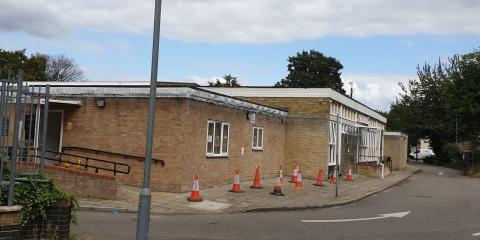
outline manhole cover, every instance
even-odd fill
[[[198,202],[189,204],[189,207],[202,210],[209,210],[213,211],[222,209],[230,207],[230,204],[223,203],[205,200],[206,201],[200,202]]]

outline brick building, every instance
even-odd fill
[[[246,88],[218,88],[200,87],[190,84],[159,83],[157,90],[157,100],[153,153],[154,163],[152,167],[152,178],[151,185],[154,190],[181,192],[190,190],[192,175],[197,172],[202,180],[202,187],[230,183],[236,168],[241,170],[242,179],[250,179],[256,166],[260,166],[262,177],[272,177],[281,165],[288,175],[298,163],[307,178],[314,178],[319,168],[331,171],[336,162],[336,147],[339,140],[339,163],[344,167],[347,163],[378,162],[382,154],[383,131],[386,121],[384,117],[362,104],[330,89]],[[116,179],[126,185],[141,186],[143,178],[143,156],[145,151],[146,125],[148,102],[148,82],[124,83],[81,82],[77,83],[51,83],[47,146],[52,150],[127,164],[132,168],[129,174],[116,174]],[[35,137],[40,132],[41,112],[39,107],[36,116]],[[32,82],[31,86],[45,84]],[[337,114],[340,118],[337,130]],[[138,156],[135,160],[126,156]],[[37,136],[35,146],[39,145]]]
[[[236,97],[263,104],[288,110],[288,120],[286,125],[285,164],[288,171],[292,170],[296,164],[302,165],[306,177],[314,178],[319,168],[327,170],[331,173],[337,160],[336,149],[339,145],[338,161],[342,170],[349,164],[356,165],[356,163],[379,162],[383,154],[383,132],[385,128],[386,118],[363,104],[349,97],[328,88],[281,88],[259,87],[223,88],[214,88],[206,87],[206,89],[223,94]],[[337,128],[337,114],[339,118],[340,129]]]

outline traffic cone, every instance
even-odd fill
[[[352,166],[350,165],[348,165],[347,170],[347,175],[345,179],[347,181],[353,181],[352,170]]]
[[[285,181],[283,177],[283,170],[281,165],[280,168],[278,172],[279,172],[280,176],[280,184],[283,185],[285,184]]]
[[[200,202],[204,200],[200,197],[199,186],[199,177],[196,173],[195,175],[192,188],[191,195],[190,197],[187,197],[187,201],[194,202]]]
[[[235,171],[234,181],[232,187],[232,189],[228,191],[230,192],[237,193],[241,193],[245,191],[241,190],[240,189],[240,180],[239,171],[237,168]]]
[[[337,170],[335,169],[338,167],[334,166],[334,170],[332,175],[330,176],[329,181],[330,184],[336,184],[337,179],[336,177],[337,173],[336,175]]]
[[[296,190],[300,190],[304,189],[304,188],[302,184],[302,172],[300,171],[298,171],[297,177],[294,188]]]
[[[295,183],[297,181],[297,177],[299,169],[299,167],[297,164],[295,168],[293,171],[293,175],[291,177],[291,181],[289,182]]]
[[[319,186],[323,187],[325,186],[323,182],[324,174],[322,169],[321,168],[318,172],[317,179],[316,178],[316,183],[312,184],[315,186]]]
[[[277,174],[277,176],[275,180],[275,183],[273,192],[269,193],[272,195],[279,196],[284,196],[286,195],[281,192],[281,185],[280,174],[280,170]]]
[[[260,182],[260,177],[259,166],[257,166],[256,169],[255,176],[253,182],[253,184],[249,187],[252,188],[257,189],[261,189],[264,187],[261,187]]]

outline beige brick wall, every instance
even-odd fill
[[[153,151],[153,158],[162,159],[167,164],[163,167],[158,164],[153,164],[151,182],[152,189],[156,190],[177,192],[182,191],[189,191],[191,187],[192,176],[196,171],[202,178],[201,187],[232,182],[234,168],[239,168],[244,180],[254,175],[255,166],[260,165],[262,176],[273,176],[274,171],[283,163],[284,153],[285,126],[279,118],[270,116],[258,115],[256,123],[252,124],[247,120],[245,111],[238,110],[184,99],[159,99],[157,103]],[[65,109],[63,141],[63,146],[73,146],[96,149],[134,155],[143,156],[145,151],[147,107],[147,99],[118,99],[108,98],[105,108],[101,109],[95,106],[93,99],[88,99],[79,107],[69,107]],[[208,119],[229,122],[230,126],[229,157],[220,158],[206,158],[206,145],[207,123]],[[136,186],[141,186],[143,179],[143,170],[144,162],[140,161],[85,152],[83,155],[130,164],[132,166],[130,175],[117,174],[117,180],[123,183]],[[252,151],[251,146],[253,125],[264,127],[264,151]],[[69,130],[65,128],[68,121],[72,122],[73,128]],[[241,155],[241,147],[244,147],[244,155]]]
[[[285,174],[291,174],[296,164],[299,164],[300,169],[304,170],[303,177],[315,179],[320,167],[327,173],[328,161],[328,144],[329,122],[329,100],[326,98],[263,98],[245,98],[247,100],[270,106],[287,109],[289,116],[286,129],[285,150]]]
[[[384,156],[389,157],[391,157],[392,161],[392,170],[399,170],[403,169],[407,167],[406,160],[407,162],[408,142],[408,138],[407,138],[403,136],[389,135],[385,135],[384,138]]]

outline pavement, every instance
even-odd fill
[[[282,187],[282,191],[286,196],[271,196],[275,178],[261,180],[264,189],[253,189],[249,188],[252,182],[248,181],[241,182],[242,193],[230,193],[231,184],[209,188],[201,190],[201,195],[205,201],[194,203],[186,200],[190,193],[182,193],[152,192],[151,213],[181,213],[214,214],[261,211],[290,210],[321,208],[347,204],[359,200],[388,188],[404,180],[420,170],[416,167],[410,165],[407,169],[400,171],[395,171],[390,175],[383,179],[358,175],[354,175],[354,181],[338,180],[338,197],[335,197],[335,185],[326,183],[324,187],[313,186],[314,181],[303,179],[304,190],[297,190],[293,189],[294,184],[286,182]],[[79,199],[80,206],[79,210],[85,211],[133,213],[137,211],[140,188],[120,185],[118,192],[119,199],[113,200],[89,199]]]
[[[303,210],[258,212],[223,214],[152,214],[150,224],[150,239],[260,239],[277,239],[376,240],[390,239],[411,240],[464,240],[473,240],[480,239],[480,179],[462,176],[460,172],[450,169],[420,164],[412,164],[416,168],[421,168],[423,171],[392,187],[363,199],[349,204],[328,208]],[[115,215],[107,212],[78,212],[79,224],[71,227],[72,232],[77,240],[114,239],[119,240],[135,238],[137,213],[120,213]],[[305,222],[301,220],[327,220],[331,222]],[[395,217],[384,217],[391,213],[397,213]]]

